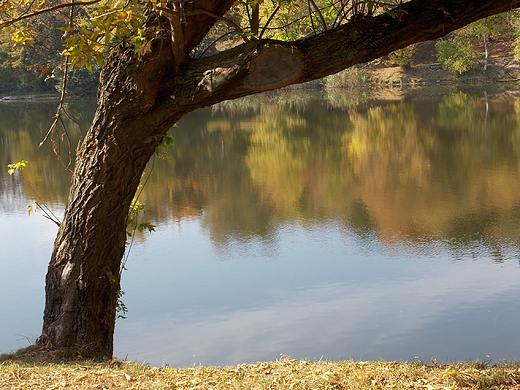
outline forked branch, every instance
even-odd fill
[[[229,19],[204,9],[197,9],[192,11],[186,12],[183,14],[186,16],[193,16],[203,14],[224,22],[229,25],[243,38],[244,42],[249,42],[242,28],[236,23]],[[162,11],[166,15],[179,17],[179,13],[170,9],[162,7],[156,7],[157,10]]]

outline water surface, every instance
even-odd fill
[[[123,276],[124,301],[130,312],[116,324],[115,354],[120,358],[182,366],[194,364],[223,365],[272,359],[285,355],[300,359],[477,360],[519,358],[520,343],[516,324],[520,321],[518,248],[520,224],[519,137],[519,105],[516,100],[457,91],[440,96],[379,100],[353,99],[349,90],[327,95],[267,94],[190,113],[171,132],[176,143],[151,161],[142,180],[147,183],[140,197],[147,210],[141,218],[158,226],[153,234],[138,234],[130,247]],[[23,178],[0,171],[0,244],[4,255],[0,260],[0,294],[5,298],[0,309],[0,351],[11,351],[39,335],[43,305],[43,279],[57,226],[40,215],[27,217],[27,207],[36,197],[27,183],[60,215],[66,198],[69,176],[49,148],[37,148],[54,113],[53,103],[11,103],[0,106],[0,165],[25,159],[30,162]],[[69,108],[77,123],[69,123],[68,131],[73,139],[88,127],[93,105],[79,102]]]

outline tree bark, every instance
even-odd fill
[[[128,211],[146,164],[153,153],[161,137],[181,115],[172,110],[165,115],[157,116],[152,110],[159,84],[163,75],[169,71],[172,63],[171,51],[162,45],[143,60],[135,58],[132,48],[117,50],[103,69],[97,110],[92,124],[77,154],[77,164],[74,171],[67,208],[56,239],[46,279],[46,301],[42,340],[57,348],[70,348],[75,353],[85,358],[110,358],[112,354],[114,328],[118,295],[120,288],[120,269],[125,247]]]
[[[78,154],[66,211],[57,236],[46,280],[46,301],[42,340],[56,348],[73,348],[84,358],[110,358],[112,354],[117,301],[120,288],[120,267],[125,248],[126,223],[128,210],[141,176],[161,137],[179,119],[188,112],[226,100],[316,79],[340,71],[357,63],[369,61],[416,42],[437,38],[478,19],[519,6],[520,0],[414,0],[404,3],[395,18],[386,14],[375,17],[360,17],[347,24],[307,39],[291,42],[264,40],[253,41],[211,57],[176,63],[182,52],[188,54],[203,38],[216,19],[196,10],[203,9],[220,16],[233,4],[231,0],[186,2],[186,22],[181,25],[183,42],[167,42],[156,40],[144,58],[139,58],[131,48],[120,48],[112,54],[103,68],[96,114]]]

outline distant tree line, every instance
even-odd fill
[[[66,10],[63,14],[57,13],[44,15],[39,19],[31,20],[31,35],[26,35],[22,33],[14,33],[9,29],[0,29],[0,93],[51,93],[59,91],[62,85],[63,69],[55,65],[62,62],[64,49],[62,37],[64,28],[66,24]],[[68,77],[67,91],[74,94],[95,92],[99,76],[100,67],[93,67],[92,71],[82,68],[70,73]]]

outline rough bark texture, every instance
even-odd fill
[[[175,116],[160,124],[160,118],[149,114],[154,104],[159,82],[170,66],[164,59],[171,59],[168,51],[162,49],[162,53],[154,52],[155,58],[139,62],[132,62],[133,50],[122,50],[112,57],[112,62],[107,63],[102,76],[103,81],[98,98],[98,108],[92,125],[77,155],[77,165],[73,176],[67,209],[59,230],[46,279],[46,303],[43,332],[53,346],[75,348],[84,357],[111,357],[112,351],[114,322],[116,317],[117,294],[120,289],[120,267],[125,248],[127,214],[142,173],[150,157],[154,152],[157,142],[145,142],[152,136],[166,132]]]
[[[357,19],[351,23],[307,39],[293,42],[280,42],[268,40],[253,41],[212,57],[178,63],[181,52],[188,54],[205,35],[216,19],[197,11],[202,9],[221,16],[232,5],[230,0],[213,1],[202,0],[186,2],[186,21],[181,24],[182,34],[170,34],[168,38],[182,36],[182,42],[156,42],[145,58],[137,58],[131,49],[120,48],[110,56],[102,72],[97,111],[91,127],[78,153],[67,209],[57,237],[46,280],[46,302],[42,340],[55,347],[75,348],[84,357],[96,358],[111,357],[116,314],[117,294],[120,288],[120,267],[125,248],[125,231],[128,210],[142,173],[160,138],[168,128],[187,112],[225,100],[308,81],[335,73],[357,63],[369,61],[415,42],[437,38],[480,18],[518,7],[520,0],[413,0],[404,4],[397,19],[386,15]]]

